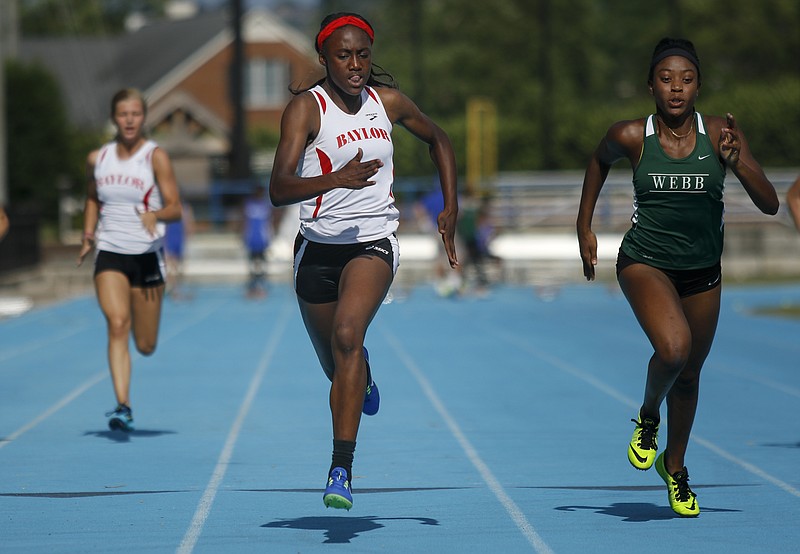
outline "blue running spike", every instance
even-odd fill
[[[365,394],[362,412],[366,415],[372,416],[378,413],[380,405],[380,396],[378,388],[372,377],[371,370],[369,363],[369,353],[365,346],[363,349],[368,373],[368,382]]]
[[[130,432],[134,430],[132,411],[129,406],[119,405],[112,411],[106,413],[106,417],[109,417],[108,424],[109,428],[113,431],[118,430],[126,432]]]
[[[336,467],[331,470],[329,475],[326,488],[323,497],[323,501],[326,507],[330,507],[349,510],[352,508],[353,502],[349,481],[346,470],[340,467]]]

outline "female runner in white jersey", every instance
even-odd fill
[[[373,72],[371,52],[375,31],[361,15],[339,12],[324,18],[315,45],[327,75],[309,90],[296,93],[283,114],[280,138],[270,183],[270,197],[276,207],[300,202],[300,231],[295,246],[295,289],[304,323],[323,369],[331,381],[330,400],[333,428],[333,456],[323,500],[327,507],[351,509],[352,505],[350,486],[356,438],[362,411],[370,416],[378,411],[378,391],[371,377],[367,352],[363,345],[366,331],[388,291],[397,268],[399,252],[395,232],[399,224],[392,191],[393,173],[391,129],[396,122],[427,144],[438,172],[445,203],[437,221],[451,267],[458,266],[453,236],[458,212],[455,156],[448,136],[409,99],[395,88],[389,74]]]
[[[144,355],[151,355],[156,347],[165,282],[165,270],[162,246],[165,223],[181,219],[181,207],[177,185],[168,154],[143,135],[146,107],[145,99],[136,89],[123,89],[114,95],[111,102],[112,120],[117,130],[115,139],[89,154],[87,162],[88,189],[84,215],[84,235],[78,263],[96,246],[94,279],[98,302],[107,322],[108,338],[108,360],[118,407],[107,414],[109,428],[127,431],[133,430],[133,419],[130,402],[131,361],[128,343],[132,331],[137,350]]]

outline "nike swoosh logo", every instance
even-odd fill
[[[709,155],[705,155],[701,156],[698,157],[698,160],[703,160],[710,156],[710,153]]]
[[[639,455],[633,447],[629,445],[629,448],[639,462],[644,463],[648,460],[645,456],[644,458],[640,456]]]
[[[715,284],[720,280],[720,276],[719,276],[713,281],[708,283],[708,286],[711,286]]]

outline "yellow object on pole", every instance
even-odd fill
[[[497,140],[496,107],[492,100],[482,97],[474,97],[468,100],[467,107],[467,189],[470,194],[480,193],[488,180],[494,177],[497,171]]]

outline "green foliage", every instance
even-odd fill
[[[653,47],[662,36],[687,37],[695,43],[700,56],[703,84],[697,106],[701,113],[720,115],[733,111],[759,161],[766,166],[797,166],[800,140],[800,3],[795,0],[672,0],[668,2],[631,2],[627,0],[502,0],[321,0],[318,17],[305,28],[310,40],[322,16],[332,11],[355,11],[366,16],[376,29],[374,60],[392,74],[405,92],[451,136],[462,176],[466,170],[466,105],[475,96],[494,98],[497,110],[499,170],[508,171],[582,168],[608,127],[616,121],[644,117],[655,109],[645,81]],[[165,0],[23,0],[20,10],[24,34],[86,35],[119,33],[126,15],[134,8],[152,15],[162,13]],[[429,176],[434,170],[424,144],[399,128],[394,134],[397,179]],[[86,152],[101,142],[94,136],[79,136],[64,130],[69,139],[52,139],[47,146],[65,140],[54,159],[67,154],[70,162],[60,166],[71,182],[84,183],[81,172]],[[271,150],[277,142],[277,134],[258,129],[251,134],[250,142],[256,149]]]
[[[350,8],[366,15],[376,29],[375,60],[396,77],[402,89],[451,134],[461,173],[465,170],[466,127],[463,122],[467,103],[472,96],[490,97],[496,101],[498,117],[498,160],[500,171],[581,168],[608,127],[617,120],[643,117],[655,110],[645,82],[650,58],[656,42],[663,36],[690,38],[698,48],[704,83],[698,105],[700,112],[719,115],[732,110],[745,127],[751,147],[763,165],[797,166],[796,144],[800,143],[800,96],[797,85],[800,50],[800,4],[794,0],[721,0],[654,2],[631,2],[627,0],[506,0],[498,3],[479,0],[371,0]],[[404,138],[396,164],[398,175],[426,172],[430,166],[407,154]]]
[[[800,76],[788,76],[768,83],[760,82],[752,82],[741,84],[728,94],[718,93],[704,100],[702,94],[698,106],[698,112],[723,116],[729,112],[733,114],[739,127],[746,136],[752,152],[763,166],[796,166],[800,161],[797,130],[800,126]]]
[[[15,205],[36,206],[43,215],[53,217],[57,212],[58,184],[69,171],[72,163],[69,125],[57,82],[45,69],[37,65],[27,66],[9,60],[5,65],[6,75],[7,97],[6,113],[8,152],[8,181],[10,202]]]
[[[271,151],[276,150],[280,136],[279,130],[266,127],[259,127],[249,130],[248,143],[254,150]]]
[[[69,132],[68,144],[63,147],[69,151],[68,161],[63,182],[66,187],[66,192],[78,197],[85,195],[86,187],[86,160],[90,151],[96,149],[109,140],[108,132],[102,131],[93,131],[72,127]]]
[[[80,35],[84,36],[111,35],[123,32],[126,17],[135,10],[154,17],[163,14],[166,0],[23,0],[20,4],[20,21],[23,34],[27,36],[67,36]]]

